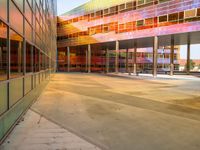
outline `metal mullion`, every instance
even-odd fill
[[[25,83],[26,69],[26,38],[25,34],[26,36],[25,31],[25,27],[26,29],[25,22],[25,14],[24,16],[25,12],[25,2],[24,1],[26,0],[23,0],[23,36],[24,34],[23,43],[23,47],[22,51],[23,55],[22,54],[23,60],[23,68],[22,66],[23,70],[23,97],[25,94]]]
[[[7,87],[7,110],[9,110],[10,100],[10,93],[9,95],[10,91],[10,29],[8,25],[7,28],[7,63],[8,61],[7,66],[7,81],[8,79]],[[10,19],[9,15],[10,16],[9,10],[10,10],[9,0],[8,2],[7,0],[7,21],[8,23]]]

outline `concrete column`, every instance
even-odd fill
[[[91,71],[91,45],[89,43],[88,48],[88,73],[92,72]]]
[[[107,47],[106,52],[106,73],[109,73],[109,51]]]
[[[3,69],[3,55],[2,50],[3,50],[1,46],[0,49],[0,69]]]
[[[172,35],[171,38],[171,47],[170,60],[170,75],[172,76],[174,73],[174,35]]]
[[[88,50],[86,50],[86,54],[85,59],[86,57],[85,62],[85,71],[88,72]]]
[[[134,50],[132,58],[133,60],[133,73],[136,74],[137,72],[137,40],[134,40]]]
[[[67,47],[67,72],[70,72],[70,47]]]
[[[119,69],[119,41],[116,41],[116,51],[115,64],[115,73],[118,73]]]
[[[190,53],[191,45],[190,47],[191,44],[190,33],[188,33],[187,40],[187,69],[186,67],[187,74],[190,74]]]
[[[157,58],[158,44],[158,38],[156,35],[154,38],[154,42],[153,45],[154,43],[153,48],[153,76],[156,77],[157,75]]]
[[[126,71],[128,74],[129,70],[129,65],[128,61],[129,51],[130,50],[126,49]]]

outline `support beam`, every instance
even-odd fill
[[[119,69],[119,41],[116,41],[116,51],[115,64],[115,73],[118,73]]]
[[[191,44],[190,33],[188,33],[187,40],[187,66],[186,70],[188,75],[190,74],[190,68],[191,70],[190,65],[190,53],[191,45],[190,47]]]
[[[157,58],[158,44],[158,37],[156,36],[154,37],[153,50],[153,76],[156,77],[157,75]]]
[[[174,74],[174,35],[171,35],[171,47],[170,60],[170,75],[173,76]]]
[[[70,47],[67,47],[67,72],[70,72]]]
[[[89,43],[88,48],[88,61],[87,59],[88,63],[88,73],[92,72],[91,71],[91,45]]]
[[[88,72],[88,50],[85,50],[85,72]]]
[[[128,59],[129,53],[129,49],[127,47],[126,52],[126,71],[128,74],[129,70],[129,65],[128,61],[129,57]]]
[[[109,49],[107,47],[106,52],[106,73],[109,73]]]
[[[133,73],[136,74],[137,72],[137,40],[134,40],[134,51],[132,56],[133,62],[132,60],[133,64]]]

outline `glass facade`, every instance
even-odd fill
[[[61,71],[88,70],[88,66],[92,71],[105,72],[107,67],[109,71],[116,71],[124,72],[133,71],[135,66],[137,72],[146,73],[153,73],[156,68],[156,73],[183,72],[188,72],[188,68],[192,72],[200,72],[199,68],[200,52],[197,50],[192,49],[192,44],[200,44],[200,39],[188,41],[189,40],[200,36],[200,2],[195,0],[189,0],[186,2],[183,0],[100,0],[91,0],[91,1],[64,14],[58,17],[57,31],[58,59],[58,70]],[[189,68],[183,67],[183,63],[189,63],[188,59],[192,59],[195,63],[195,67]],[[181,46],[189,43],[190,47],[190,53],[185,54]],[[158,37],[156,48],[155,49],[154,37]],[[88,44],[91,48],[91,53],[88,54]],[[116,44],[117,40],[119,42],[118,49]],[[108,54],[106,56],[106,49],[108,49]],[[102,48],[98,48],[100,43]],[[109,63],[105,63],[107,58]],[[91,61],[88,65],[88,59]],[[191,38],[187,38],[188,34]],[[68,55],[69,50],[66,49],[70,49],[70,53]],[[194,58],[195,54],[199,54]],[[184,55],[188,55],[185,59]]]
[[[57,29],[56,4],[57,2],[54,0],[0,0],[0,132],[0,140],[5,134],[12,125],[31,102],[31,98],[28,96],[31,95],[37,96],[36,89],[42,86],[44,82],[49,80],[50,73],[55,71],[56,63],[56,38],[57,34],[56,27]]]

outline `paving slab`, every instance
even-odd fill
[[[100,150],[100,148],[84,140],[65,129],[50,121],[46,119],[42,116],[31,110],[29,110],[24,117],[25,118],[22,118],[18,124],[12,132],[5,141],[0,147],[0,150]]]

